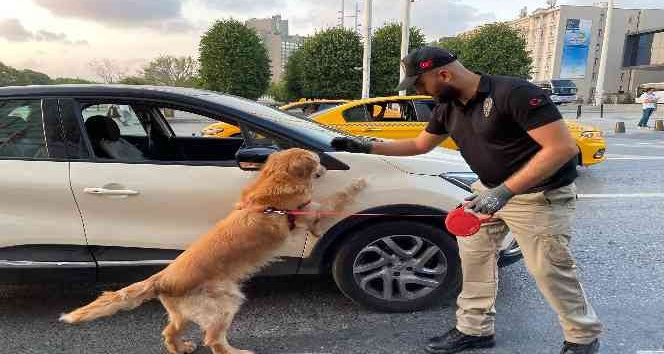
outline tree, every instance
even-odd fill
[[[289,57],[287,62],[283,79],[287,95],[288,101],[293,101],[299,98],[304,97],[302,83],[302,72],[303,50],[300,48],[292,52]]]
[[[146,81],[156,85],[191,87],[195,86],[195,76],[198,69],[196,60],[189,56],[178,57],[167,55],[161,55],[153,60],[143,68],[143,75]]]
[[[374,33],[372,40],[371,83],[371,92],[373,96],[388,96],[396,93],[395,89],[399,82],[400,73],[399,69],[401,57],[401,24],[397,23],[385,24]],[[409,52],[414,49],[425,45],[425,37],[419,28],[411,27],[409,35]]]
[[[11,86],[34,85],[45,85],[53,83],[49,76],[43,73],[31,70],[30,69],[18,70],[12,67],[6,65],[0,62],[0,86]]]
[[[146,79],[146,78],[138,76],[128,76],[119,80],[117,83],[127,85],[152,85],[153,83]]]
[[[271,76],[267,51],[264,45],[255,31],[238,21],[233,19],[216,22],[202,37],[199,45],[200,59],[200,74],[204,87],[211,90],[224,92],[252,99],[257,99],[267,90]]]
[[[53,80],[52,81],[53,84],[94,84],[95,82],[83,79],[77,78],[57,78]]]
[[[98,77],[100,77],[103,83],[116,83],[126,76],[127,68],[120,65],[117,61],[106,58],[101,60],[97,59],[93,60],[88,63],[88,64]]]
[[[269,88],[267,92],[269,96],[271,96],[275,101],[283,103],[290,101],[290,97],[286,87],[286,82],[282,80],[283,81],[275,82],[271,83]]]
[[[20,74],[18,70],[15,69],[0,62],[0,86],[10,86],[17,85],[20,78]]]
[[[303,43],[302,48],[301,78],[302,96],[310,98],[350,98],[360,96],[362,74],[360,69],[362,65],[362,47],[359,35],[354,31],[349,29],[336,27],[317,33]]]
[[[445,48],[454,51],[458,55],[461,62],[470,69],[486,73],[519,77],[526,79],[530,78],[532,66],[532,61],[526,49],[526,40],[519,31],[504,23],[496,23],[480,27],[477,31],[460,38],[445,41],[440,44]]]

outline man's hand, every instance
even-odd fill
[[[466,208],[481,214],[492,215],[504,207],[507,202],[514,196],[514,193],[507,188],[504,184],[492,189],[485,190],[464,199],[471,202],[466,205]]]
[[[357,137],[335,137],[331,142],[332,147],[339,151],[345,151],[355,153],[363,153],[367,154],[371,153],[373,143],[368,139]]]

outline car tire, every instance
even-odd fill
[[[456,297],[461,289],[461,267],[456,240],[442,228],[419,222],[405,221],[395,221],[375,224],[352,233],[337,252],[332,267],[333,277],[340,290],[354,302],[373,310],[384,312],[410,312],[417,311]],[[390,283],[393,289],[386,289],[385,283]]]

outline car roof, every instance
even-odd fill
[[[349,100],[343,99],[313,99],[315,100],[298,101],[289,103],[278,108],[282,109],[286,109],[299,106],[302,105],[310,104],[323,103],[344,103],[349,102]]]

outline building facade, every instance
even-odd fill
[[[578,98],[588,103],[594,100],[604,33],[607,5],[603,3],[590,6],[577,6],[563,5],[550,9],[540,9],[527,16],[508,22],[513,27],[521,30],[527,41],[527,48],[533,60],[532,80],[537,81],[553,79],[569,79],[574,81],[578,89]],[[604,92],[609,102],[626,100],[635,95],[638,86],[643,83],[664,81],[664,11],[660,9],[621,9],[615,8],[611,27]],[[635,48],[640,48],[639,56],[629,55],[635,52]]]
[[[272,78],[273,82],[279,81],[285,70],[288,58],[292,52],[298,48],[302,44],[304,37],[293,35],[289,35],[288,20],[283,20],[279,14],[272,17],[264,19],[251,19],[246,21],[246,25],[256,30],[256,31],[261,38],[268,52],[270,63]]]

